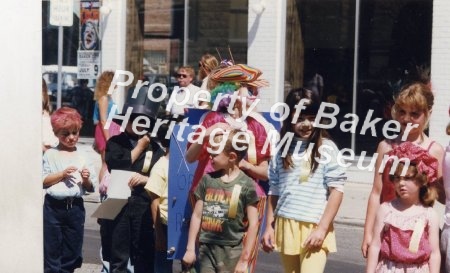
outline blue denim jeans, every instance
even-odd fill
[[[85,217],[85,211],[82,197],[62,200],[58,200],[46,194],[43,208],[44,236],[44,273],[51,273],[72,272],[77,268],[81,267],[82,261],[82,251]]]

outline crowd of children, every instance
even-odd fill
[[[220,105],[216,110],[205,113],[185,152],[187,162],[198,162],[189,194],[193,210],[186,249],[182,260],[183,268],[195,267],[200,273],[219,272],[254,272],[259,244],[265,252],[279,251],[284,273],[324,272],[328,254],[338,251],[333,222],[344,196],[344,185],[347,179],[344,167],[338,161],[338,147],[324,129],[315,127],[316,117],[321,103],[320,98],[308,96],[307,88],[292,89],[286,96],[287,113],[280,131],[280,140],[292,135],[271,154],[271,147],[265,147],[270,129],[266,120],[257,114],[243,115],[249,108],[249,102],[267,82],[260,78],[261,71],[246,65],[223,62],[219,64],[211,54],[199,63],[206,72],[202,73],[203,84],[210,89],[213,104]],[[59,141],[57,146],[43,143],[44,232],[44,272],[73,272],[82,262],[83,227],[85,215],[82,196],[84,192],[97,190],[98,181],[114,169],[131,173],[127,182],[132,192],[127,203],[113,220],[101,220],[102,258],[108,263],[103,272],[139,272],[171,273],[173,264],[167,257],[168,223],[169,153],[168,124],[160,125],[156,135],[139,134],[144,128],[132,123],[144,115],[151,120],[150,131],[154,128],[160,104],[149,100],[148,87],[142,87],[137,97],[128,96],[124,108],[134,107],[124,132],[117,131],[123,119],[115,119],[112,130],[103,130],[113,100],[102,92],[108,88],[104,86],[96,91],[99,128],[96,142],[102,157],[102,175],[96,175],[93,167],[76,147],[82,120],[76,110],[64,107],[54,112],[50,119],[54,134]],[[396,138],[381,141],[377,149],[376,170],[385,165],[382,172],[375,171],[372,191],[369,196],[361,252],[367,259],[367,273],[428,272],[450,272],[450,145],[445,149],[426,135],[434,98],[429,83],[414,82],[404,86],[396,97],[391,116],[399,123],[401,132]],[[440,235],[439,217],[432,207],[436,199],[446,205],[444,226]],[[105,82],[112,82],[112,72],[106,72],[99,77]],[[101,192],[106,197],[108,184],[102,185]],[[301,101],[306,106],[298,114],[298,105]],[[162,120],[178,120],[171,116],[164,116]],[[393,157],[406,159],[397,163]],[[45,118],[49,116],[43,102]],[[207,224],[213,217],[215,225]],[[207,66],[210,60],[214,67]]]

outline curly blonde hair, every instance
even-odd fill
[[[97,81],[97,82],[94,95],[94,100],[98,100],[101,97],[107,94],[109,88],[111,84],[115,73],[112,71],[104,71],[99,77]]]

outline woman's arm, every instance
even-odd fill
[[[186,152],[185,156],[186,160],[188,163],[192,163],[198,160],[200,154],[203,148],[203,145],[196,142],[192,142]]]
[[[239,167],[243,170],[251,177],[255,179],[261,180],[265,180],[264,181],[268,180],[268,163],[267,161],[263,161],[258,164],[259,165],[254,165],[244,159],[242,159],[239,163]]]
[[[380,206],[380,198],[382,190],[382,174],[378,171],[382,163],[384,155],[390,148],[390,145],[384,141],[379,144],[376,152],[377,156],[374,173],[374,179],[373,186],[371,192],[369,196],[366,214],[366,218],[364,228],[364,235],[363,242],[361,248],[363,256],[366,258],[369,245],[372,239],[374,225],[376,214]]]
[[[341,204],[343,197],[343,193],[339,191],[334,188],[330,188],[330,193],[327,204],[325,208],[324,212],[317,226],[314,230],[308,237],[304,243],[305,248],[314,248],[321,247],[325,238]]]
[[[368,249],[366,273],[375,273],[375,270],[377,266],[381,243],[382,233],[384,225],[384,220],[386,213],[386,206],[381,204],[381,208],[379,205],[379,211],[378,211],[376,216],[374,230],[373,228],[374,233],[374,237],[372,240]]]
[[[110,138],[109,131],[108,129],[104,129],[108,116],[108,96],[106,95],[99,97],[98,101],[99,109],[99,121],[101,125],[103,134],[105,138],[106,141]]]
[[[439,218],[437,214],[433,209],[429,209],[430,216],[429,223],[429,238],[431,249],[431,253],[429,261],[429,265],[430,273],[439,273],[440,271],[441,260],[441,256],[439,244]]]
[[[198,143],[198,139],[195,139],[196,141],[189,144],[190,145],[187,150],[185,157],[188,163],[192,163],[196,161],[199,157],[205,143],[209,141],[211,135],[214,134],[220,135],[220,130],[217,129],[219,128],[223,130],[230,130],[231,128],[227,123],[221,122],[216,123],[210,126],[208,121],[206,121],[200,125],[202,127],[199,127],[196,131],[196,135],[197,133],[199,137],[203,137],[203,139],[202,144]],[[200,130],[205,130],[203,135],[201,134]]]

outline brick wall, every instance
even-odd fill
[[[449,116],[450,96],[450,18],[448,15],[450,12],[450,2],[447,0],[433,0],[433,22],[432,45],[431,72],[432,74],[432,84],[435,96],[435,105],[434,105],[430,123],[430,137],[445,146],[449,144],[449,137],[445,134],[445,129],[450,120]]]

